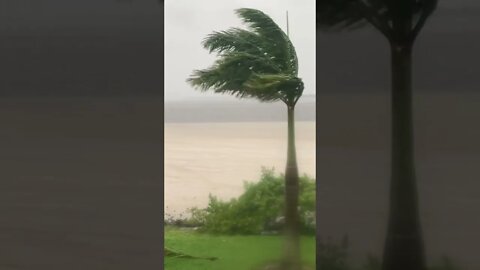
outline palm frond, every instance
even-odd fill
[[[251,93],[246,93],[244,84],[255,72],[262,73],[273,73],[278,72],[278,68],[265,60],[263,57],[245,53],[229,52],[223,54],[221,58],[216,61],[213,66],[207,69],[194,71],[193,75],[187,80],[192,85],[203,91],[210,89],[217,93],[226,93],[234,95],[238,97],[253,97]]]
[[[229,30],[220,32],[215,32],[209,35],[203,42],[204,47],[209,50],[210,53],[215,52],[219,53],[220,57],[223,57],[222,53],[242,53],[255,56],[259,59],[262,59],[271,66],[276,68],[278,72],[281,72],[282,66],[276,60],[267,54],[271,51],[270,44],[265,38],[253,32],[237,28],[233,28]]]
[[[285,101],[288,100],[294,100],[302,95],[303,91],[303,84],[302,80],[297,77],[291,75],[285,74],[258,74],[254,73],[244,84],[245,89],[249,92],[259,96],[266,100],[280,99]]]
[[[297,76],[298,72],[298,61],[295,49],[289,38],[283,30],[267,15],[259,10],[246,8],[236,10],[236,12],[249,27],[254,32],[268,40],[270,45],[268,50],[272,57],[275,57],[280,64],[281,62],[286,72]]]
[[[195,70],[187,81],[196,88],[202,91],[212,90],[216,93],[230,94],[240,98],[253,97],[265,102],[281,100],[292,103],[298,99],[293,93],[301,95],[301,91],[295,88],[301,84],[303,91],[303,84],[300,79],[296,77],[298,73],[298,62],[295,49],[289,38],[277,24],[268,16],[260,11],[252,9],[238,9],[237,13],[247,25],[247,29],[233,28],[223,31],[214,32],[206,37],[201,44],[211,53],[216,52],[219,57],[209,69]]]
[[[206,37],[203,42],[203,46],[211,53],[215,51],[219,53],[226,51],[243,51],[248,52],[259,53],[267,48],[266,40],[259,35],[253,32],[238,28],[232,28],[226,31],[214,32]]]
[[[324,30],[353,30],[368,24],[372,25],[389,39],[393,39],[398,38],[406,40],[414,40],[423,26],[427,19],[433,12],[437,6],[438,0],[413,0],[409,1],[403,0],[319,0],[316,5],[317,27]],[[412,25],[412,28],[405,31],[404,26],[406,21]],[[403,25],[398,28],[395,25]]]
[[[358,0],[317,0],[316,5],[316,21],[317,25],[320,29],[329,30],[352,30],[364,26],[367,22],[365,15],[358,7]]]

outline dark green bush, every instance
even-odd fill
[[[369,253],[360,266],[360,267],[353,266],[349,260],[348,247],[349,249],[348,237],[344,236],[343,240],[339,243],[335,243],[329,238],[325,241],[324,239],[318,238],[317,245],[318,256],[317,269],[330,270],[381,270],[381,260],[376,256]],[[462,270],[449,256],[444,256],[430,267],[427,268],[430,270]]]
[[[317,269],[334,270],[349,270],[351,269],[348,264],[348,237],[344,236],[343,241],[339,244],[334,243],[329,237],[326,241],[319,238],[317,242],[318,259],[317,264]]]
[[[282,224],[284,201],[284,189],[285,185],[283,175],[275,175],[274,170],[263,169],[260,181],[254,183],[250,182],[245,183],[245,191],[240,197],[226,201],[221,201],[217,197],[210,195],[208,207],[204,209],[194,208],[190,210],[192,223],[203,224],[202,229],[207,232],[229,234],[258,234],[264,232],[273,232],[281,230]],[[315,180],[303,175],[300,179],[300,188],[299,211],[301,219],[301,224],[302,232],[311,234],[315,232]]]
[[[432,270],[459,270],[461,269],[459,265],[454,262],[450,257],[446,256],[442,256],[438,262],[429,269]]]

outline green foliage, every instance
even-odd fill
[[[348,237],[344,236],[343,240],[339,243],[336,243],[329,238],[326,241],[322,239],[318,239],[317,244],[318,259],[317,264],[318,269],[331,270],[381,270],[381,259],[369,253],[360,266],[353,266],[349,261],[349,254],[348,250],[349,246]],[[461,268],[450,258],[446,256],[442,256],[440,260],[427,269],[430,270],[461,270]]]
[[[319,255],[318,261],[317,263],[318,269],[333,270],[347,270],[351,269],[348,264],[348,237],[344,236],[341,244],[335,244],[329,237],[326,241],[322,241],[320,238],[317,243],[317,251]]]
[[[215,52],[220,56],[211,67],[203,70],[195,70],[187,82],[203,91],[211,89],[217,93],[224,93],[234,95],[240,98],[251,97],[265,102],[281,100],[290,104],[294,104],[302,94],[304,86],[302,80],[298,78],[298,61],[295,49],[289,38],[282,30],[269,16],[258,10],[244,8],[235,10],[249,29],[232,28],[226,31],[214,32],[203,41],[203,45],[210,53]]]
[[[361,269],[364,270],[381,270],[381,260],[377,257],[371,254],[368,254],[366,259]]]
[[[452,259],[447,256],[442,256],[439,262],[433,265],[430,269],[431,270],[459,270],[461,269]]]
[[[194,223],[203,224],[202,230],[213,233],[232,234],[259,234],[266,231],[277,231],[281,230],[281,220],[283,215],[285,186],[284,177],[281,175],[275,175],[274,171],[264,169],[260,181],[253,183],[245,183],[245,191],[240,197],[232,199],[229,201],[221,201],[217,197],[210,195],[208,207],[204,209],[192,208],[190,212],[192,216],[190,222]],[[302,232],[313,234],[315,230],[315,180],[303,175],[300,179],[299,185],[300,189],[299,208],[299,212],[301,219]]]
[[[384,0],[318,0],[316,7],[317,27],[327,30],[351,30],[369,24],[378,30],[391,41],[414,41],[430,15],[433,13],[437,6],[438,0],[395,1]],[[406,24],[410,29],[405,29]]]

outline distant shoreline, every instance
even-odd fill
[[[165,123],[214,123],[237,122],[284,122],[287,118],[287,111],[284,104],[280,102],[272,103],[261,103],[257,101],[247,100],[207,100],[195,101],[194,99],[191,101],[184,101],[166,102],[164,107],[165,117],[164,116]],[[315,121],[316,116],[315,103],[315,98],[311,98],[297,104],[296,115],[296,121]]]

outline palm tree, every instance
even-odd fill
[[[297,269],[300,262],[300,255],[298,219],[299,178],[296,157],[294,127],[294,114],[295,106],[303,92],[304,86],[302,80],[298,77],[298,62],[295,49],[288,36],[269,16],[258,10],[244,8],[236,10],[237,15],[247,24],[248,29],[232,28],[228,30],[210,34],[203,42],[203,46],[211,52],[217,52],[219,59],[208,69],[194,71],[192,76],[187,80],[193,86],[203,91],[212,90],[216,93],[230,94],[240,98],[254,98],[264,102],[282,101],[287,105],[288,117],[288,138],[287,161],[285,175],[286,186],[285,195],[285,231],[286,235],[285,254],[285,261],[286,269]]]
[[[437,6],[437,0],[322,0],[317,2],[317,26],[321,28],[333,29],[353,29],[368,24],[372,26],[385,36],[391,47],[392,100],[392,167],[390,189],[389,214],[382,266],[383,270],[424,270],[426,266],[424,247],[421,230],[414,164],[414,156],[412,110],[412,51],[415,40],[426,22]]]

